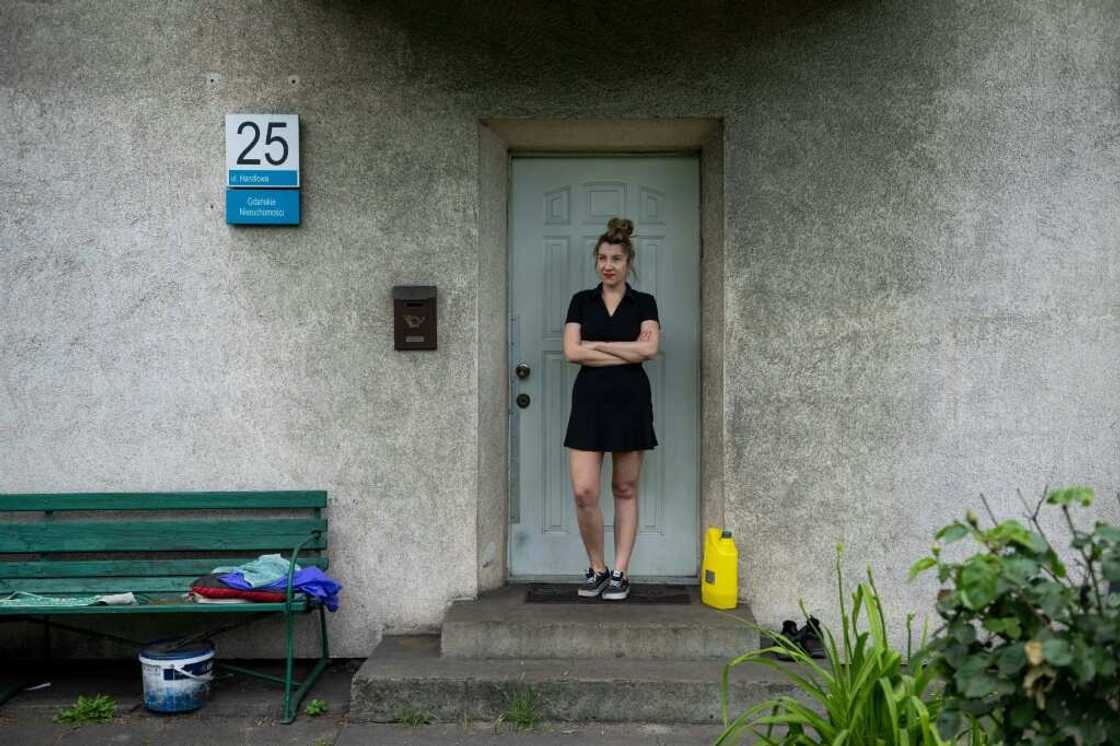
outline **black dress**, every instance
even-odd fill
[[[653,426],[653,413],[650,383],[641,363],[610,366],[581,366],[573,386],[571,410],[564,445],[573,449],[599,452],[645,450],[652,449],[658,445]],[[630,342],[638,340],[642,320],[660,321],[653,295],[634,290],[627,283],[625,293],[613,316],[608,315],[600,284],[595,288],[578,292],[571,299],[566,322],[581,324],[581,339],[589,341]]]

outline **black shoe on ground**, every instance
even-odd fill
[[[810,616],[806,624],[798,630],[796,623],[791,620],[784,620],[781,633],[788,641],[812,658],[821,659],[826,657],[820,631],[821,627],[818,619]],[[776,652],[774,657],[784,661],[792,661],[793,657],[784,652]],[[776,638],[773,642],[773,646],[782,647]]]
[[[630,588],[630,582],[627,576],[621,571],[615,570],[611,575],[607,588],[602,594],[603,600],[625,600],[628,596]]]
[[[787,619],[782,622],[781,634],[774,632],[767,632],[762,641],[764,647],[775,647],[782,650],[771,654],[781,660],[792,660],[792,658],[784,652],[784,644],[780,637],[794,646],[798,645],[799,634],[796,622],[792,620]]]
[[[578,591],[579,597],[590,598],[598,597],[608,585],[611,575],[609,569],[605,568],[602,572],[596,573],[593,568],[589,567],[585,575],[585,579]]]
[[[816,617],[810,616],[806,624],[797,633],[797,643],[811,658],[820,659],[827,657],[824,649],[824,645],[821,632],[821,623]]]

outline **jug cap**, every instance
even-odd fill
[[[721,538],[731,538],[733,533],[729,530],[727,530],[726,529],[722,531]]]

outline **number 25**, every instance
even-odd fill
[[[269,146],[275,143],[279,143],[282,149],[282,156],[275,160],[269,152],[265,151],[265,158],[271,165],[279,165],[287,160],[289,153],[287,141],[278,135],[273,135],[273,128],[283,128],[287,127],[287,122],[268,122],[265,144]],[[247,129],[252,129],[253,133],[251,141],[238,157],[236,163],[240,165],[260,165],[260,159],[247,157],[249,153],[256,145],[260,138],[260,129],[254,121],[244,121],[238,127],[237,134],[241,135]]]

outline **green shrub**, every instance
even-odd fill
[[[1070,505],[1090,506],[1094,494],[1088,487],[1071,487],[1045,495],[1029,516],[1033,531],[1017,520],[1005,520],[985,530],[970,510],[965,522],[954,522],[937,533],[938,542],[947,544],[970,536],[982,549],[958,563],[942,559],[940,544],[911,568],[911,577],[934,568],[943,586],[935,608],[946,623],[930,643],[930,661],[945,682],[945,702],[937,725],[946,738],[981,726],[1007,744],[1120,744],[1120,593],[1108,591],[1108,583],[1120,583],[1120,529],[1100,521],[1089,532],[1077,528],[1071,517]],[[1037,518],[1044,503],[1059,508],[1072,535],[1071,546],[1078,558],[1079,578],[1071,578]]]
[[[821,626],[827,663],[822,666],[785,636],[750,625],[775,642],[772,646],[744,653],[724,666],[721,685],[721,703],[725,729],[716,744],[734,743],[747,730],[762,744],[882,744],[942,744],[935,727],[939,704],[937,697],[928,692],[934,672],[922,666],[920,655],[904,663],[903,655],[890,647],[879,596],[869,569],[867,582],[859,584],[853,596],[850,617],[845,604],[845,594],[840,569],[841,550],[838,546],[836,563],[842,627],[840,644],[827,626]],[[755,705],[730,721],[728,711],[729,677],[732,668],[752,661],[782,673],[813,706],[791,696],[779,696]],[[771,655],[782,652],[792,658],[795,665],[778,663]],[[868,629],[860,631],[860,613],[866,613]],[[774,728],[785,731],[775,735]]]
[[[54,718],[55,722],[71,724],[81,724],[91,722],[106,722],[112,720],[116,711],[116,701],[111,697],[99,694],[89,698],[84,695],[79,695],[74,705],[59,711]]]

